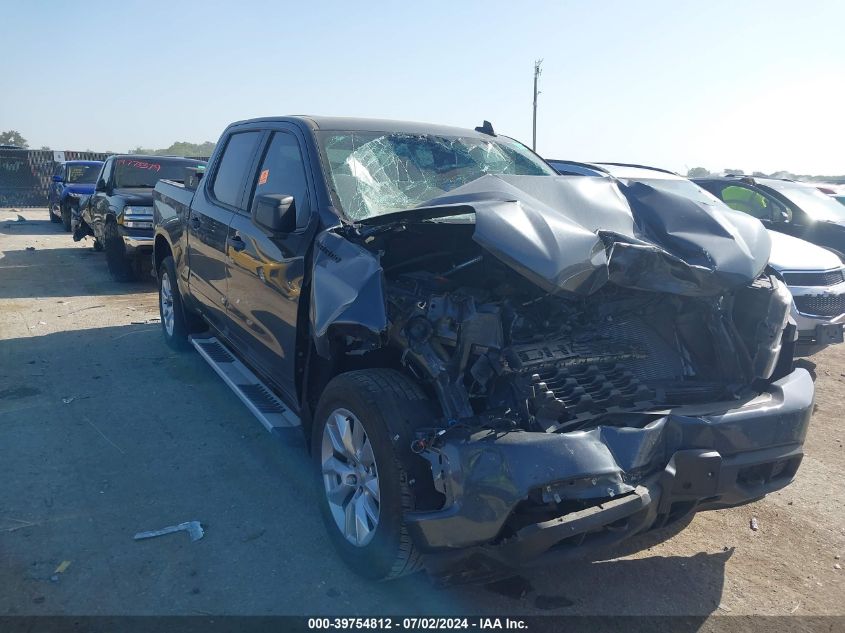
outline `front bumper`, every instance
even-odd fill
[[[153,248],[155,239],[154,233],[152,229],[133,229],[120,226],[119,232],[124,242],[127,254],[145,254],[151,252]]]
[[[501,434],[480,432],[462,440],[446,440],[436,456],[430,456],[436,484],[447,497],[443,510],[410,513],[405,517],[411,536],[428,556],[431,568],[443,570],[472,556],[508,567],[586,555],[592,550],[609,546],[697,511],[735,506],[755,500],[790,483],[803,457],[802,448],[813,406],[814,388],[810,375],[801,368],[771,385],[769,391],[743,403],[678,408],[656,415],[644,427],[601,426],[591,430],[560,434],[514,432]],[[541,497],[547,508],[564,508],[563,513],[531,520],[538,507],[525,507]]]
[[[843,342],[843,324],[845,324],[845,313],[830,315],[820,315],[800,310],[796,303],[805,298],[814,298],[837,297],[845,295],[845,282],[831,286],[822,287],[810,286],[788,286],[794,300],[791,309],[791,316],[796,323],[798,332],[797,353],[802,354],[818,350],[828,345]]]

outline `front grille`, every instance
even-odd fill
[[[845,295],[807,295],[794,297],[795,305],[800,313],[819,316],[833,317],[845,313]]]
[[[838,284],[845,281],[845,272],[841,269],[821,272],[798,272],[784,273],[783,276],[787,285],[792,286],[830,286]]]
[[[548,389],[552,391],[557,399],[562,401],[571,413],[594,412],[602,412],[613,406],[632,407],[637,403],[654,399],[654,393],[633,376],[622,364],[588,364],[544,370],[539,373],[540,381],[545,382]]]

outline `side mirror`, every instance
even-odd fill
[[[53,175],[52,177],[52,181],[55,182],[59,183],[62,182],[62,176],[60,175]]]
[[[256,224],[275,233],[289,233],[296,229],[296,211],[294,197],[284,194],[274,194],[270,195],[257,195],[253,205],[253,218]]]
[[[105,180],[102,179],[98,180],[95,187],[95,191],[100,192],[105,192],[107,188],[106,189],[106,185]]]

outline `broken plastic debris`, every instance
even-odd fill
[[[192,542],[199,540],[204,536],[204,531],[199,521],[189,521],[173,526],[169,526],[158,530],[135,533],[134,539],[139,540],[156,537],[180,531],[187,531]]]
[[[750,526],[751,530],[756,531],[759,529],[758,521],[756,517],[752,517],[750,521]]]
[[[62,398],[62,400],[64,404],[69,404],[75,400],[75,397],[64,397],[66,398]]]
[[[31,246],[27,246],[26,249],[28,251],[35,251],[35,247]]]
[[[57,567],[54,572],[54,574],[58,574],[62,573],[67,570],[71,563],[71,561],[67,560],[63,560]]]

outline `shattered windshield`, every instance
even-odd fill
[[[338,201],[346,215],[354,221],[417,207],[432,199],[486,175],[556,175],[552,169],[522,145],[505,137],[485,138],[403,133],[344,131],[325,131],[317,135],[327,161],[333,187]]]

